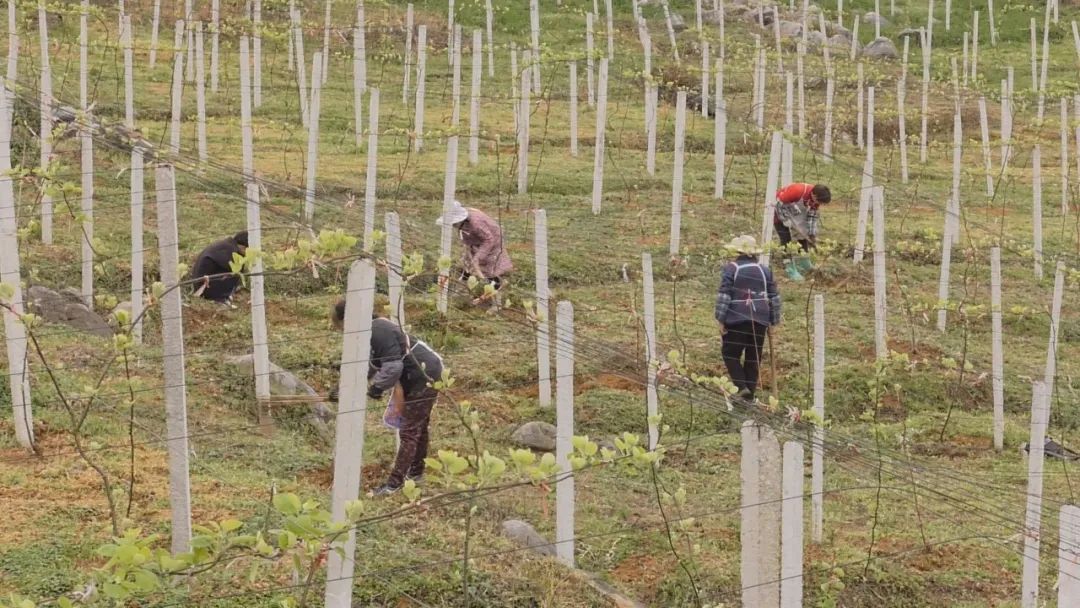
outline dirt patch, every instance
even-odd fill
[[[601,388],[630,392],[639,392],[644,389],[644,385],[640,382],[623,376],[607,373],[602,373],[588,379],[583,382],[575,384],[575,395],[579,395],[590,390]]]
[[[266,311],[268,324],[272,326],[287,326],[297,321],[301,311],[290,301],[268,300],[266,303]],[[325,297],[325,325],[319,328],[328,332],[331,331],[330,320],[330,315],[332,308],[339,297],[329,295]]]
[[[915,454],[951,458],[967,458],[981,455],[991,450],[991,439],[987,437],[979,437],[963,435],[956,435],[943,442],[936,442],[914,445],[912,450]]]
[[[497,396],[493,398],[488,398],[484,396],[478,396],[470,399],[471,402],[476,409],[482,412],[485,419],[492,425],[508,424],[519,421],[519,415],[514,409],[510,402]],[[533,383],[532,389],[533,395],[538,395],[538,387]],[[454,415],[451,411],[447,416],[454,417]]]
[[[667,577],[671,569],[671,560],[648,554],[637,554],[624,559],[609,572],[612,579],[627,586],[631,586],[635,589],[639,599],[651,605],[657,593],[660,581]]]
[[[389,473],[389,465],[381,463],[370,463],[362,467],[362,488],[375,487],[382,485]],[[327,488],[331,487],[328,484]]]
[[[518,387],[507,392],[517,396],[528,398],[538,398],[539,394],[539,388],[537,383],[531,383],[526,385]]]
[[[938,360],[942,356],[943,352],[937,345],[916,342],[913,349],[912,341],[897,338],[888,340],[888,347],[890,350],[898,353],[910,355],[912,357],[920,357]]]
[[[908,565],[919,572],[938,572],[961,569],[977,558],[971,554],[974,549],[958,544],[944,544],[930,547],[929,549],[915,553],[907,561]]]
[[[334,472],[333,464],[327,466],[314,468],[303,471],[297,476],[303,485],[309,485],[327,491],[332,488]],[[389,469],[387,464],[374,462],[363,465],[362,470],[362,488],[372,488],[382,484],[389,473]]]
[[[1009,215],[1009,209],[995,206],[996,207],[983,206],[979,207],[976,207],[975,210],[980,213],[987,216],[1000,218]]]
[[[305,470],[298,474],[298,479],[302,484],[314,486],[323,489],[328,489],[332,487],[333,475],[333,469],[331,464],[327,466]]]

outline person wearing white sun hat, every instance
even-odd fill
[[[780,323],[781,299],[771,270],[757,261],[755,256],[762,252],[753,236],[743,235],[733,239],[725,247],[736,255],[734,260],[725,265],[715,305],[714,315],[720,326],[722,337],[722,355],[731,380],[739,390],[739,396],[752,401],[758,384],[759,366],[765,338],[770,327]]]
[[[475,276],[480,282],[488,282],[497,290],[502,288],[507,275],[514,269],[505,245],[500,225],[491,217],[478,209],[465,207],[459,202],[455,200],[450,208],[435,221],[438,226],[451,225],[457,230],[463,245],[461,260],[462,269],[461,280],[468,280],[470,276]]]

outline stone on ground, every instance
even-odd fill
[[[58,292],[44,286],[34,285],[27,290],[26,302],[30,310],[47,321],[67,325],[79,331],[101,337],[111,337],[114,332],[108,322],[85,304],[77,291],[67,287]]]
[[[899,59],[899,53],[894,43],[889,38],[881,37],[872,41],[862,49],[862,56],[873,59]]]
[[[513,442],[519,445],[540,451],[550,452],[555,450],[556,444],[556,434],[557,430],[555,426],[546,422],[536,421],[532,421],[524,424],[514,431],[511,438]]]

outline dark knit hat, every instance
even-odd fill
[[[233,236],[233,240],[239,245],[244,247],[248,247],[248,231],[245,230],[237,233]]]
[[[343,325],[345,319],[346,299],[343,297],[336,301],[331,312],[331,320],[335,326],[340,327]],[[388,297],[384,294],[376,293],[373,305],[372,318],[378,318],[384,315],[388,311],[390,302]]]

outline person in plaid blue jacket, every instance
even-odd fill
[[[716,299],[714,315],[720,326],[722,337],[722,355],[731,380],[739,390],[738,397],[752,401],[758,385],[760,360],[765,338],[770,327],[779,324],[781,312],[781,299],[771,270],[757,261],[756,255],[761,252],[753,236],[743,235],[732,240],[727,246],[737,254],[734,260],[725,265],[719,290]]]

